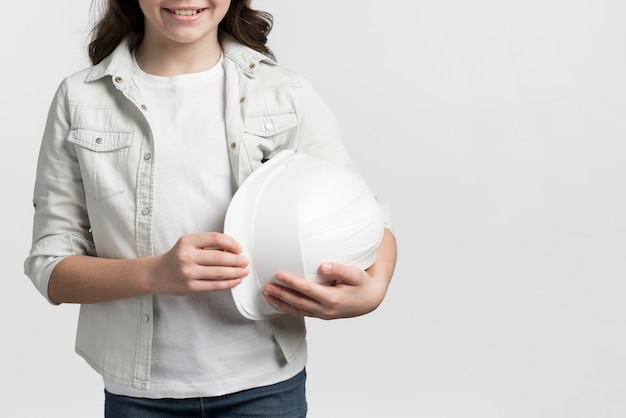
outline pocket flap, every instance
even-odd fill
[[[97,152],[103,152],[114,151],[129,147],[132,139],[132,132],[128,131],[111,131],[109,132],[97,131],[81,128],[75,128],[70,131],[69,141],[87,149]]]
[[[248,117],[245,122],[245,131],[254,135],[264,137],[272,136],[289,129],[297,125],[297,118],[295,113],[284,113],[280,114]]]

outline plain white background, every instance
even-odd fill
[[[309,320],[310,356],[308,388],[311,418],[378,417],[479,418],[621,418],[626,416],[626,194],[626,25],[626,4],[620,0],[531,0],[524,2],[494,0],[340,1],[258,0],[253,4],[274,14],[275,26],[269,41],[280,62],[306,76],[334,110],[344,129],[346,145],[377,195],[391,206],[400,251],[395,277],[384,304],[369,316],[337,321]],[[101,379],[73,352],[76,306],[50,307],[23,274],[22,263],[30,247],[32,189],[37,153],[48,106],[60,79],[87,64],[85,53],[90,1],[57,0],[9,10],[1,26],[3,151],[0,155],[3,199],[2,212],[1,348],[0,417],[97,417],[103,415]]]

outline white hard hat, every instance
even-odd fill
[[[383,233],[383,225],[380,206],[363,181],[351,172],[324,160],[284,149],[266,162],[249,176],[235,193],[226,213],[224,228],[224,233],[233,237],[243,246],[243,254],[249,258],[249,276],[243,279],[242,283],[231,290],[236,305],[241,314],[247,318],[255,320],[268,319],[282,314],[265,301],[262,289],[267,282],[279,283],[274,276],[279,272],[289,272],[318,283],[324,283],[325,279],[318,272],[321,263],[329,261],[352,265],[365,269],[373,264]]]

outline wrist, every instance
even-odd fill
[[[145,256],[137,259],[137,268],[135,277],[137,277],[137,282],[139,289],[139,293],[143,295],[152,294],[156,294],[157,292],[155,284],[155,279],[157,270],[156,266],[158,258],[157,256]]]

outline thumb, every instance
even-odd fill
[[[351,266],[339,263],[327,262],[320,264],[319,273],[326,277],[334,280],[337,284],[338,282],[349,285],[357,285],[360,274],[364,274],[362,270],[355,266]]]

